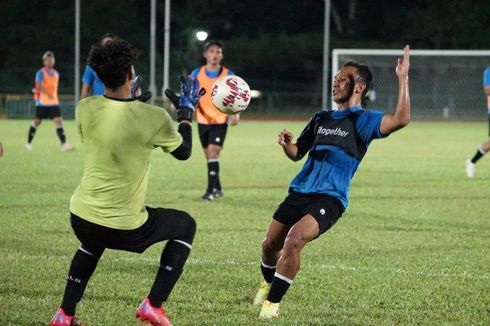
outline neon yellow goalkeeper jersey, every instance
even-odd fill
[[[166,152],[172,152],[182,144],[182,136],[175,130],[173,120],[164,109],[149,105],[136,100],[116,100],[101,96],[84,98],[76,107],[76,114],[78,129],[84,144],[84,169],[83,176],[71,199],[70,208],[72,213],[93,223],[116,229],[136,229],[145,223],[148,217],[145,207],[145,198],[147,187],[151,152],[155,147],[160,147]]]

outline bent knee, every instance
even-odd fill
[[[190,240],[191,244],[196,232],[197,226],[196,222],[192,216],[186,212],[181,211],[181,215],[182,223],[186,223],[185,224],[186,235],[185,240]]]
[[[262,251],[271,253],[270,252],[274,253],[280,251],[282,248],[283,244],[282,242],[271,239],[270,239],[266,237],[262,242]]]
[[[286,239],[284,245],[284,253],[294,255],[298,254],[302,249],[306,243],[306,242],[300,234],[291,234],[286,237]]]

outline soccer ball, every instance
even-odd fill
[[[240,77],[231,75],[232,76],[226,76],[219,79],[215,82],[212,88],[211,96],[213,104],[222,112],[229,115],[236,114],[245,110],[249,105],[251,98],[250,86]]]

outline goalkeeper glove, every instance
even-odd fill
[[[199,89],[199,84],[197,79],[188,78],[187,81],[185,77],[181,76],[180,80],[181,82],[181,93],[178,97],[172,90],[168,89],[165,90],[165,94],[170,100],[177,110],[177,121],[180,122],[186,120],[191,122],[194,110],[200,97],[204,95],[207,91],[203,88]]]
[[[131,89],[131,98],[134,98],[142,102],[146,102],[151,98],[153,94],[149,91],[145,92],[138,96],[136,96],[136,93],[141,86],[141,77],[138,75],[137,75],[134,80]]]

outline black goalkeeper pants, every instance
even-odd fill
[[[122,230],[105,227],[88,221],[71,213],[71,224],[75,234],[80,241],[83,248],[96,256],[100,256],[106,248],[141,253],[154,244],[166,240],[177,240],[191,246],[196,230],[196,224],[194,220],[188,213],[179,210],[162,208],[153,208],[147,207],[148,215],[148,220],[139,228],[132,230]]]

